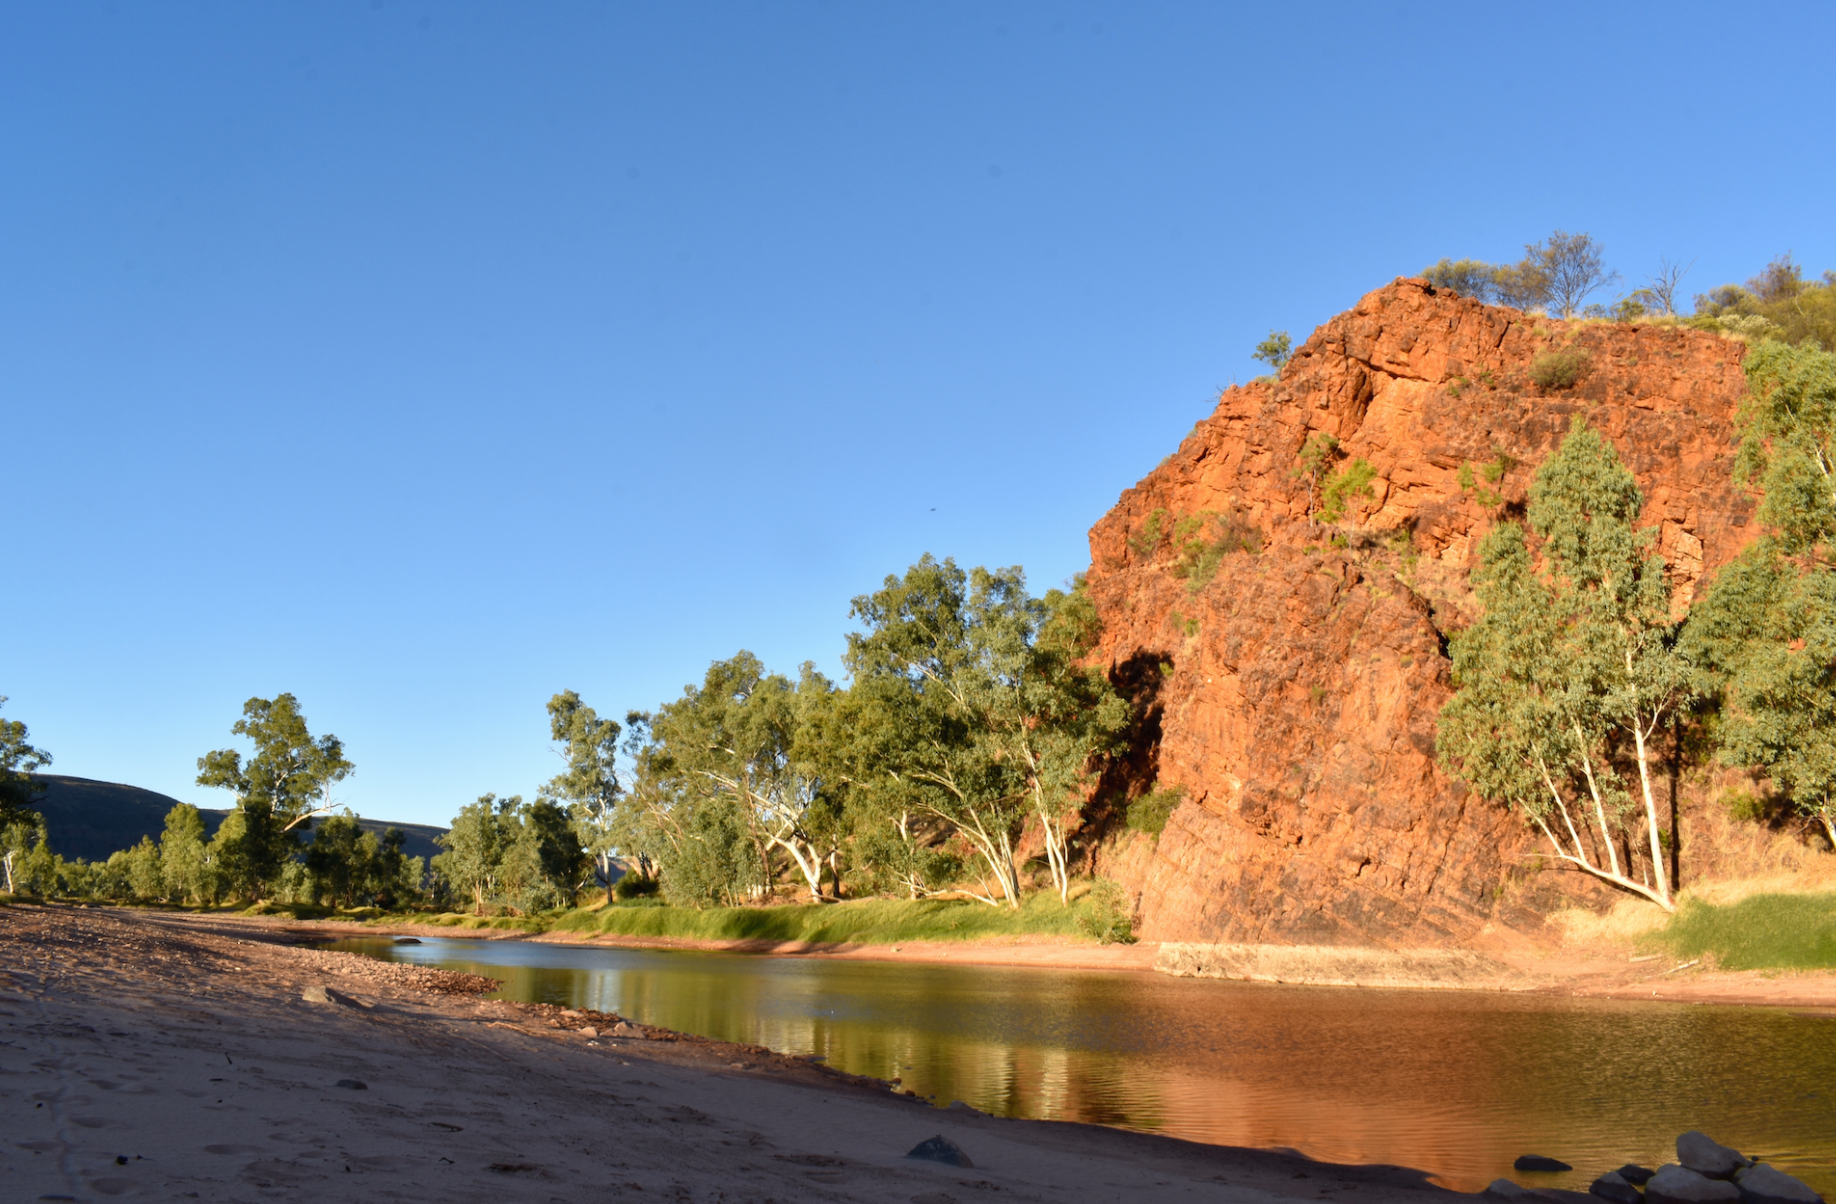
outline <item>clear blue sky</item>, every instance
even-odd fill
[[[439,823],[481,791],[530,793],[560,765],[547,748],[544,700],[571,687],[605,714],[654,705],[742,646],[789,672],[807,658],[836,673],[850,598],[929,551],[971,563],[1023,564],[1041,589],[1086,567],[1088,527],[1205,415],[1218,387],[1256,374],[1249,349],[1273,327],[1304,334],[1369,290],[1445,255],[1508,259],[1555,227],[1592,232],[1633,285],[1664,256],[1694,262],[1686,292],[1745,277],[1788,248],[1814,272],[1835,265],[1827,61],[1836,27],[1830,6],[651,3],[19,3],[0,9],[0,394],[9,567],[0,601],[0,691],[65,773],[136,783],[210,806],[231,800],[192,785],[198,755],[223,745],[246,697],[294,691],[316,730],[341,735],[359,768],[340,795],[367,816]]]

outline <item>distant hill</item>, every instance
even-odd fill
[[[33,777],[47,788],[33,805],[45,818],[53,850],[70,859],[104,860],[114,851],[135,846],[144,835],[158,839],[169,811],[181,801],[154,791],[127,785],[61,775],[38,774]],[[398,827],[406,834],[405,853],[430,859],[441,850],[432,841],[447,830],[441,827],[358,818],[362,828],[380,835],[387,827]],[[199,808],[211,835],[230,811]]]

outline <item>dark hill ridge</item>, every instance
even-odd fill
[[[33,805],[45,818],[53,850],[69,859],[105,860],[112,852],[134,846],[144,835],[157,839],[164,828],[165,816],[182,801],[148,789],[63,775],[33,775],[47,789]],[[388,826],[402,829],[406,836],[405,853],[430,859],[441,850],[432,841],[447,830],[436,826],[391,822],[359,817],[360,827],[380,835]],[[214,834],[229,810],[199,808],[210,833]]]

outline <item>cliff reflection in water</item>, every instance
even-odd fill
[[[1836,1020],[1769,1010],[1570,1000],[1536,996],[1266,986],[1126,974],[859,962],[442,939],[411,946],[352,940],[332,947],[500,977],[507,998],[591,1008],[690,1033],[824,1057],[840,1070],[892,1079],[944,1104],[959,1098],[991,1113],[1115,1125],[1219,1144],[1292,1148],[1334,1162],[1387,1162],[1429,1169],[1449,1186],[1472,1189],[1509,1172],[1512,1159],[1526,1151],[1557,1155],[1578,1169],[1547,1184],[1584,1188],[1593,1175],[1626,1161],[1663,1162],[1677,1132],[1698,1127],[1836,1195]]]

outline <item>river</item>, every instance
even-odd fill
[[[1445,1186],[1471,1191],[1510,1171],[1516,1155],[1539,1152],[1574,1164],[1568,1175],[1514,1176],[1525,1183],[1584,1189],[1594,1175],[1630,1160],[1653,1166],[1674,1159],[1674,1136],[1691,1127],[1797,1175],[1836,1201],[1836,1017],[1774,1009],[1561,999],[1517,994],[1296,987],[1173,978],[1157,974],[996,968],[625,949],[539,942],[430,938],[415,946],[368,938],[335,942],[328,948],[503,978],[501,997],[613,1012],[646,1024],[823,1059],[844,1071],[893,1079],[943,1105],[957,1099],[998,1115],[1085,1121],[1234,1146],[1287,1147],[1332,1162],[1398,1164],[1428,1170]]]

